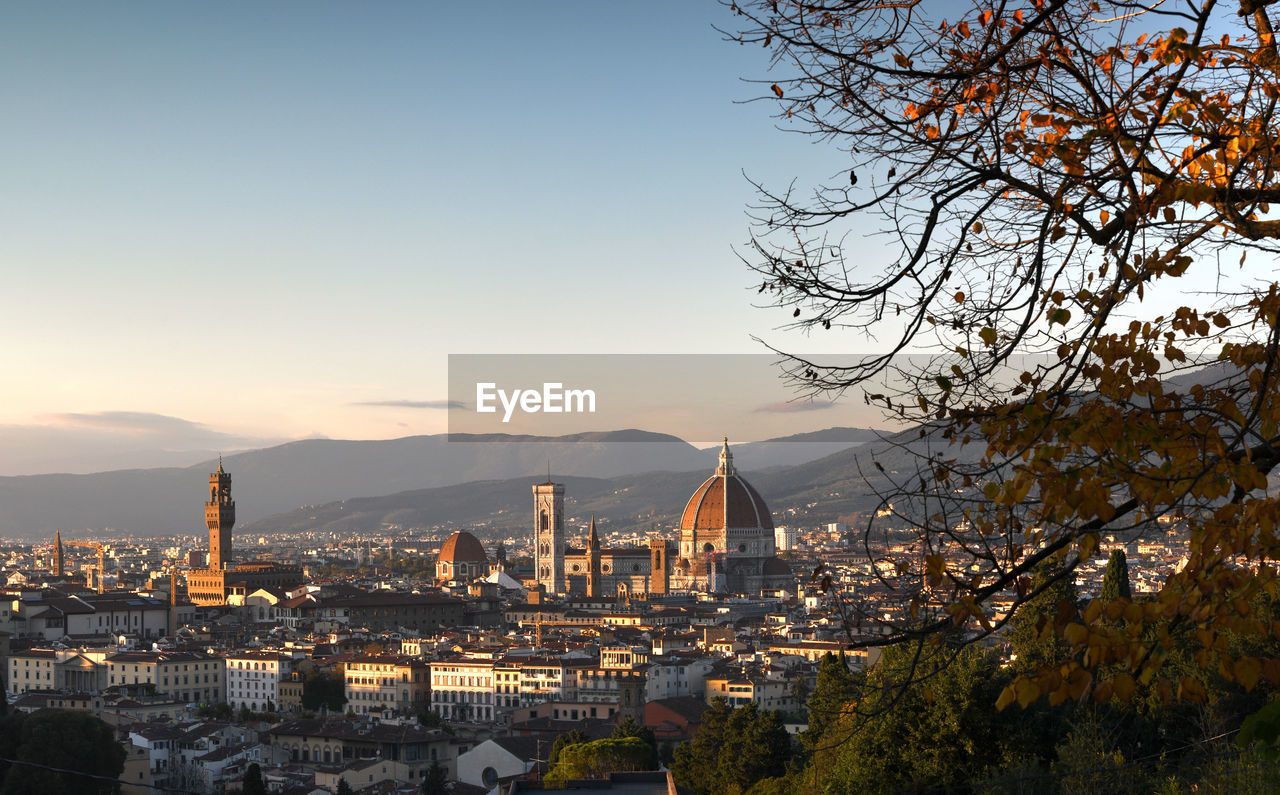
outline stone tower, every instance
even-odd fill
[[[235,503],[231,496],[231,477],[223,468],[220,458],[218,470],[210,474],[209,483],[209,499],[205,504],[205,518],[209,533],[209,568],[215,570],[225,569],[232,560],[232,531],[235,521]]]
[[[586,588],[586,597],[594,599],[598,599],[601,595],[601,549],[593,514],[591,521],[588,540],[588,568]]]
[[[668,552],[666,540],[652,538],[649,542],[650,556],[650,566],[649,593],[657,595],[667,594],[668,589],[667,573],[668,559]]]
[[[64,575],[64,550],[60,535],[60,531],[55,531],[55,541],[53,553],[52,568],[52,574],[56,577],[61,579]]]
[[[564,497],[564,485],[553,483],[548,476],[547,482],[533,485],[535,534],[535,572],[538,583],[544,587],[548,595],[565,593],[565,547],[563,521]]]

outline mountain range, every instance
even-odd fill
[[[701,450],[674,436],[635,429],[560,437],[440,435],[371,441],[309,439],[227,456],[222,463],[232,475],[240,529],[247,530],[297,526],[316,513],[352,516],[352,505],[361,505],[361,522],[342,529],[374,529],[387,522],[415,525],[475,521],[493,512],[481,509],[488,500],[501,511],[494,481],[530,482],[550,470],[557,482],[569,480],[582,486],[582,497],[597,493],[585,484],[598,483],[599,496],[626,488],[630,498],[614,500],[619,508],[650,510],[641,503],[683,490],[688,478],[713,469],[719,448]],[[0,478],[0,535],[42,539],[60,528],[68,538],[112,529],[140,536],[203,532],[203,503],[208,476],[219,464],[213,459],[193,466],[124,470],[86,474],[44,474]],[[738,466],[746,471],[767,472],[807,463],[877,438],[877,430],[834,428],[815,433],[732,446]],[[511,511],[528,500],[527,485]]]

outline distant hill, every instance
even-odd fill
[[[227,456],[223,464],[232,474],[240,528],[303,506],[435,490],[462,484],[544,476],[549,466],[557,480],[573,476],[607,479],[656,472],[700,472],[714,468],[717,450],[699,450],[674,436],[630,429],[553,438],[492,435],[418,436],[379,441],[305,440]],[[216,468],[216,459],[190,467],[127,470],[81,475],[61,474],[0,477],[0,535],[40,539],[60,529],[74,537],[110,528],[141,535],[203,532],[203,503],[208,473]],[[820,437],[810,440],[772,441],[734,446],[736,461],[746,470],[810,461],[856,442]],[[447,504],[462,516],[468,503],[462,492],[418,497],[428,504]],[[852,438],[858,429],[830,429],[838,436]]]
[[[391,524],[416,527],[447,524],[517,528],[528,524],[531,507],[531,485],[541,477],[527,476],[521,478],[475,482],[362,499],[336,501],[267,517],[243,528],[247,533],[272,530],[371,531]],[[926,449],[937,440],[913,430],[801,464],[755,471],[743,466],[735,446],[735,464],[764,497],[779,525],[788,522],[787,509],[817,503],[824,518],[873,510],[879,502],[875,490],[887,485],[886,477],[906,477],[915,468],[914,452]],[[607,478],[553,476],[566,485],[566,513],[581,522],[591,514],[622,527],[674,525],[693,491],[713,472],[714,460],[695,470],[683,472],[651,472]],[[884,475],[871,463],[874,458],[885,467]]]

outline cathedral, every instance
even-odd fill
[[[676,545],[664,540],[651,540],[647,547],[602,547],[592,518],[586,549],[569,548],[565,542],[563,524],[564,485],[549,481],[534,485],[535,571],[538,582],[549,594],[576,594],[600,599],[626,593],[663,594],[674,591],[755,594],[762,589],[794,587],[794,578],[789,567],[775,556],[774,524],[767,506],[752,486],[736,472],[726,439],[715,471],[691,496],[682,512]]]

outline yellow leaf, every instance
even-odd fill
[[[1128,673],[1121,672],[1117,674],[1110,680],[1115,697],[1123,701],[1128,701],[1133,694],[1136,687],[1136,683]]]
[[[980,338],[988,345],[994,345],[997,339],[997,331],[993,328],[985,327],[979,331]]]
[[[1261,662],[1255,657],[1247,656],[1241,658],[1234,663],[1232,669],[1235,679],[1247,692],[1252,690],[1257,684],[1262,669]]]
[[[997,710],[1001,711],[1015,701],[1016,695],[1014,685],[1010,684],[1004,688],[997,700],[996,705]]]
[[[1037,700],[1040,695],[1040,691],[1034,681],[1024,677],[1020,677],[1014,684],[1017,700],[1020,706],[1025,708]]]
[[[1073,645],[1080,645],[1088,641],[1089,633],[1087,627],[1077,623],[1069,623],[1064,630],[1064,637],[1067,642]]]
[[[1079,556],[1081,561],[1087,561],[1097,547],[1099,538],[1096,533],[1087,533],[1079,539]]]

